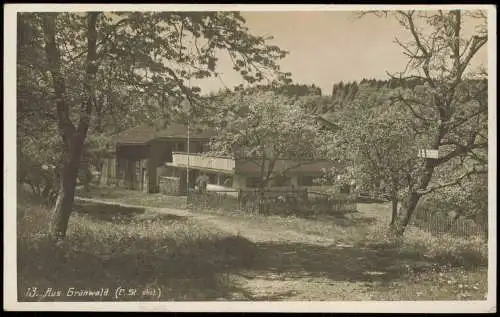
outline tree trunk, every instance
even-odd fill
[[[56,21],[57,13],[47,13],[44,17],[45,48],[50,72],[52,76],[55,95],[59,129],[65,148],[64,154],[65,160],[60,176],[60,186],[58,198],[55,204],[51,231],[54,236],[60,239],[65,237],[74,200],[75,191],[83,148],[89,125],[92,106],[95,102],[95,95],[93,89],[97,70],[96,57],[96,48],[97,34],[96,27],[98,12],[90,12],[87,16],[87,25],[88,29],[87,40],[87,55],[84,85],[86,97],[81,106],[78,129],[74,126],[70,119],[70,109],[65,100],[65,79],[60,69],[61,60],[56,40]]]
[[[83,146],[83,138],[75,138],[72,144],[71,151],[68,156],[68,159],[65,163],[60,178],[60,186],[59,193],[53,212],[52,227],[51,231],[52,235],[59,239],[63,239],[66,235],[70,215],[72,211],[79,168]]]
[[[421,196],[413,191],[409,196],[407,201],[406,206],[401,208],[401,214],[397,222],[394,227],[394,231],[397,236],[403,236],[406,228],[410,222],[416,208],[418,202]]]
[[[391,179],[391,193],[392,211],[390,225],[390,230],[393,230],[397,220],[398,214],[398,194],[399,188],[398,183],[396,177],[393,175]]]
[[[392,200],[392,212],[390,225],[391,229],[395,224],[397,220],[398,212],[397,213],[398,206],[398,202],[397,197],[393,197]]]
[[[406,203],[401,210],[401,215],[399,215],[395,230],[395,234],[398,236],[403,236],[404,232],[410,221],[416,209],[418,203],[423,194],[416,191],[426,189],[429,184],[433,174],[436,165],[434,161],[430,159],[428,159],[425,166],[423,175],[420,181],[419,185],[416,190],[410,188],[408,197]]]

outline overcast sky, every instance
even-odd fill
[[[290,12],[242,12],[251,33],[257,35],[272,35],[275,39],[269,42],[291,52],[280,64],[283,71],[290,71],[295,82],[303,84],[314,84],[320,87],[324,95],[330,95],[333,82],[361,80],[363,78],[386,78],[386,71],[392,72],[401,71],[406,63],[406,57],[402,54],[399,46],[394,43],[394,38],[408,39],[409,34],[392,18],[378,18],[374,16],[366,16],[358,20],[351,11],[314,11],[310,12],[298,11]],[[239,75],[233,71],[230,61],[226,58],[220,57],[218,70],[223,73],[222,79],[214,78],[192,83],[200,86],[204,92],[215,91],[226,86],[230,88],[241,83]],[[487,51],[485,46],[476,59],[475,65],[483,63],[486,67]]]

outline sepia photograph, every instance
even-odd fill
[[[4,310],[222,311],[389,312],[496,312],[496,9],[487,5],[366,6],[356,5],[108,5],[6,4],[4,16],[4,160]]]

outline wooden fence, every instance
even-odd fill
[[[356,211],[356,204],[355,197],[349,195],[329,194],[317,192],[309,192],[305,189],[295,190],[267,189],[263,191],[259,190],[228,190],[208,191],[203,193],[191,191],[188,195],[188,205],[191,210],[210,209],[224,210],[228,212],[241,211],[248,213],[270,214],[293,215],[330,214],[343,214]]]
[[[334,213],[338,212],[342,213],[355,212],[357,211],[357,196],[354,194],[330,194],[319,192],[308,192],[308,200],[311,205],[313,210],[317,210],[320,212],[326,211],[328,213]]]
[[[357,197],[358,201],[363,202],[371,201],[374,202],[385,202],[390,200],[390,196],[386,193],[373,191],[362,191],[357,194]]]
[[[176,196],[180,196],[181,194],[180,183],[180,179],[181,178],[177,177],[159,176],[159,188],[161,193],[167,195]]]
[[[473,220],[462,217],[455,219],[440,213],[433,214],[424,214],[426,215],[418,214],[411,220],[411,225],[431,233],[434,235],[441,235],[446,234],[458,237],[468,238],[476,236],[479,236],[487,239],[488,235],[488,228],[487,224],[479,223]]]

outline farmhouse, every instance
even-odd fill
[[[217,129],[198,125],[190,125],[188,142],[188,126],[180,123],[171,123],[167,127],[159,129],[152,125],[144,125],[129,129],[118,135],[115,139],[115,150],[114,157],[106,160],[102,171],[101,184],[114,184],[121,187],[152,193],[161,192],[172,195],[184,195],[188,188],[194,188],[196,180],[201,174],[207,178],[209,189],[225,189],[232,188],[237,189],[254,188],[258,184],[260,170],[258,164],[249,159],[236,159],[232,157],[207,156],[210,139],[217,134]],[[321,176],[324,170],[332,167],[331,163],[325,160],[309,161],[295,161],[283,159],[278,159],[275,164],[274,171],[278,172],[283,171],[283,176],[273,180],[272,186],[279,187],[291,187],[298,188],[315,186],[314,179]],[[323,118],[326,128],[332,128],[332,124]]]

